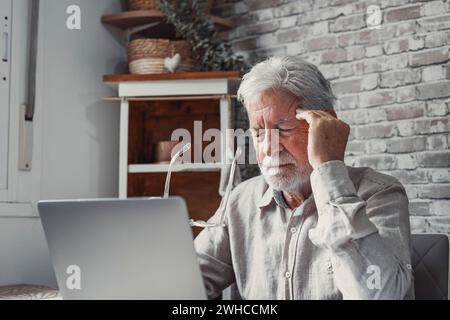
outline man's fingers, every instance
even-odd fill
[[[310,124],[316,119],[321,117],[322,116],[315,113],[311,110],[297,109],[296,112],[296,118],[299,120],[305,120]]]
[[[320,110],[311,110],[317,114],[322,116],[328,119],[335,119],[328,111]]]
[[[322,110],[304,109],[296,109],[296,113],[298,114],[304,112],[309,112],[313,113],[316,117],[331,120],[336,119],[330,112]],[[302,119],[305,117],[301,116],[299,117]],[[297,118],[299,118],[298,116]]]

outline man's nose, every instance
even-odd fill
[[[264,154],[268,156],[272,156],[274,154],[281,152],[283,148],[281,144],[280,143],[279,134],[279,130],[277,129],[268,129],[265,134],[263,144],[262,142],[262,147]]]

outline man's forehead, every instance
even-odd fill
[[[289,118],[295,117],[295,110],[299,105],[301,100],[291,93],[283,90],[275,90],[273,89],[264,91],[254,96],[250,101],[249,110],[248,108],[249,113],[250,123],[254,124],[262,122],[267,122],[275,124],[282,122]]]
[[[270,113],[287,112],[294,108],[295,112],[295,105],[299,104],[300,99],[291,93],[284,90],[266,90],[256,95],[250,100],[250,104],[249,111],[259,114],[264,113]]]
[[[282,119],[290,117],[295,116],[295,111],[300,105],[294,101],[296,100],[292,100],[284,104],[275,104],[277,105],[271,104],[261,105],[257,108],[253,108],[249,110],[250,112],[250,117],[255,118],[265,118],[274,120],[278,119]]]
[[[283,125],[288,125],[294,123],[298,121],[295,116],[295,113],[283,112],[281,113],[268,115],[260,114],[259,115],[255,113],[250,119],[250,126],[254,128],[257,127],[261,127],[272,126],[277,127]]]
[[[260,110],[256,110],[253,114],[253,118],[256,119],[260,119],[269,120],[274,123],[281,122],[294,116],[295,116],[295,111],[293,111],[287,108],[283,108],[273,107],[270,106]]]

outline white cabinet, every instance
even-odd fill
[[[103,14],[119,10],[122,4],[116,0],[104,0],[100,1],[84,0],[63,1],[59,0],[40,0],[39,25],[37,29],[36,80],[31,80],[29,76],[34,68],[29,69],[31,39],[32,35],[30,23],[32,10],[31,5],[36,0],[0,0],[0,202],[15,207],[21,204],[30,204],[30,209],[20,215],[36,215],[35,205],[37,201],[46,199],[117,197],[117,164],[119,120],[119,109],[114,103],[102,101],[103,96],[112,94],[112,90],[101,83],[101,76],[109,70],[120,70],[126,49],[99,22]],[[33,120],[31,124],[30,144],[23,144],[21,125],[25,122],[21,110],[24,103],[35,106]],[[10,12],[11,32],[8,36],[10,64],[7,71],[3,62],[4,12]],[[69,29],[66,23],[70,16],[66,11],[69,5],[77,5],[81,11],[81,29]],[[4,206],[0,206],[0,217],[18,215],[18,209],[7,210]],[[19,166],[24,158],[31,158],[31,170],[24,170]],[[30,81],[35,84],[35,103],[29,103],[32,96],[29,91]],[[1,81],[4,73],[10,74],[10,81]]]
[[[201,72],[181,73],[170,75],[163,74],[159,75],[115,75],[105,76],[105,82],[110,84],[117,88],[118,93],[121,103],[119,173],[119,197],[124,198],[129,196],[128,190],[129,184],[128,178],[129,174],[166,173],[170,165],[164,164],[154,164],[150,163],[140,164],[129,163],[129,155],[131,147],[129,146],[130,116],[130,101],[173,100],[217,99],[219,110],[219,128],[222,134],[221,144],[222,148],[222,160],[218,163],[197,163],[174,165],[173,171],[207,172],[214,171],[221,171],[221,181],[218,193],[223,196],[225,181],[227,177],[229,164],[226,160],[234,153],[231,138],[227,136],[227,130],[232,129],[231,118],[231,98],[235,95],[240,82],[239,72]]]
[[[2,0],[0,3],[0,190],[4,190],[7,189],[8,183],[7,175],[8,171],[8,150],[9,128],[10,89],[11,57],[11,42],[12,0]]]

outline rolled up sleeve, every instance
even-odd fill
[[[411,294],[412,272],[410,262],[410,237],[408,201],[404,188],[400,183],[385,184],[375,180],[371,183],[372,194],[364,200],[359,196],[352,181],[349,176],[348,170],[343,161],[330,161],[319,166],[311,175],[311,184],[318,213],[318,221],[316,227],[309,231],[309,238],[318,247],[326,248],[330,254],[334,272],[335,283],[345,299],[405,299]]]

